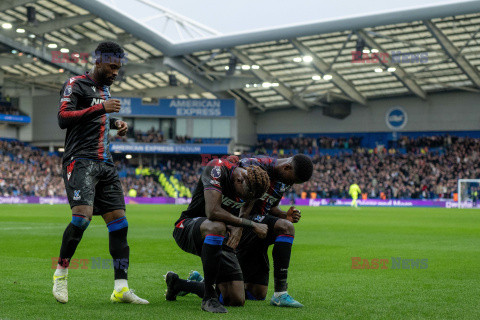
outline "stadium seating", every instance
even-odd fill
[[[229,144],[231,140],[230,138],[193,138],[186,136],[176,136],[175,139],[169,141],[164,137],[163,133],[153,129],[143,132],[138,130],[134,130],[130,129],[129,133],[127,133],[127,136],[121,137],[117,135],[116,136],[110,135],[110,141],[121,142],[127,142],[150,143],[161,143],[172,142],[182,144]]]
[[[369,198],[402,199],[451,199],[457,191],[457,178],[475,178],[480,176],[480,139],[466,138],[450,136],[432,136],[413,139],[405,138],[400,141],[401,148],[383,148],[367,149],[360,146],[349,152],[344,149],[332,148],[330,154],[314,153],[312,157],[314,164],[314,174],[311,180],[304,184],[295,186],[287,197],[347,198],[348,186],[354,181],[360,184],[363,193]],[[50,154],[19,141],[5,139],[0,141],[0,156],[3,160],[0,164],[0,196],[14,195],[57,196],[65,196],[61,174],[61,158],[55,154]],[[199,156],[186,157],[162,156],[155,166],[133,168],[120,161],[116,163],[126,195],[133,189],[138,197],[154,197],[158,196],[181,197],[190,197],[198,181],[202,168]],[[300,138],[292,142],[295,152],[302,152],[313,140]],[[283,145],[278,142],[261,143],[256,149],[257,153],[267,145]],[[285,157],[291,154],[278,152],[272,154],[279,157]],[[327,140],[332,146],[341,144],[342,141]]]

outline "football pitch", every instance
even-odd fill
[[[127,305],[111,304],[108,299],[113,289],[113,269],[99,269],[101,259],[109,259],[107,229],[101,217],[94,217],[73,258],[88,259],[87,269],[73,269],[69,271],[69,302],[63,306],[52,297],[52,258],[58,255],[62,234],[71,217],[68,206],[56,205],[0,205],[0,289],[0,319],[199,319],[203,318],[244,319],[433,319],[480,319],[480,212],[476,210],[405,208],[364,208],[358,209],[325,207],[317,208],[301,207],[302,219],[296,226],[296,233],[289,272],[289,293],[306,306],[301,309],[276,308],[268,304],[273,292],[272,273],[267,301],[247,301],[244,308],[229,307],[227,315],[212,315],[201,311],[199,298],[192,295],[177,298],[176,302],[165,301],[164,294],[166,286],[162,275],[171,269],[185,278],[191,270],[201,270],[200,258],[181,251],[172,238],[173,224],[185,206],[150,205],[127,205],[131,259],[129,274],[129,284],[139,296],[150,301],[150,305]]]

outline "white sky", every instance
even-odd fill
[[[358,0],[232,0],[148,0],[216,30],[223,35],[246,32],[261,29],[271,29],[284,26],[338,19],[351,16],[361,16],[375,13],[396,11],[404,9],[452,3],[460,3],[466,0],[396,0],[374,1],[370,0],[364,1]],[[135,0],[98,0],[107,4],[114,2],[118,8],[137,19],[155,14],[155,10]],[[175,42],[183,40],[172,33],[173,27],[165,29],[166,36]],[[163,25],[157,20],[152,20],[148,24],[156,29],[163,29]]]

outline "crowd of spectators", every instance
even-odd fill
[[[155,168],[162,172],[167,176],[172,176],[177,179],[193,193],[193,191],[198,181],[200,175],[203,169],[201,163],[195,156],[169,157],[163,156],[158,159]]]
[[[351,155],[314,157],[314,172],[313,177],[309,182],[295,187],[296,192],[316,193],[318,198],[348,198],[348,187],[354,182],[358,183],[368,198],[403,199],[424,199],[453,198],[453,194],[457,191],[457,179],[471,179],[480,178],[480,140],[469,138],[449,138],[444,146],[444,153],[409,153],[405,154],[371,153],[363,149],[363,152],[356,152]],[[405,146],[420,147],[425,143],[436,146],[438,139],[410,139]]]
[[[139,131],[140,130],[135,130],[135,142],[150,143],[161,143],[166,141],[162,132],[154,129],[155,128],[151,128],[151,129],[145,132]]]
[[[410,138],[406,136],[402,136],[397,143],[398,146],[405,149],[409,153],[417,153],[422,150],[429,150],[437,148],[449,148],[451,145],[456,143],[459,138],[454,136],[446,135],[444,136],[430,136],[414,138]]]
[[[0,196],[37,196],[41,197],[66,196],[62,174],[62,159],[57,155],[48,153],[42,150],[31,147],[21,142],[10,140],[11,141],[0,140]],[[152,177],[136,176],[133,172],[121,178],[120,177],[126,196],[129,190],[135,189],[138,197],[150,197],[165,196],[166,194],[157,181]],[[121,169],[122,164],[116,162],[117,168]]]
[[[12,103],[6,100],[0,100],[0,114],[13,115],[20,115],[20,114],[19,110],[12,105]]]
[[[458,179],[471,179],[480,178],[480,139],[446,136],[399,140],[403,148],[414,151],[418,148],[442,149],[442,152],[402,153],[378,152],[359,147],[351,154],[313,156],[314,169],[313,178],[309,182],[293,187],[296,195],[315,193],[317,198],[348,198],[348,187],[354,182],[358,183],[367,198],[400,199],[435,199],[440,198],[451,199],[456,191]],[[0,196],[19,195],[30,196],[65,196],[61,168],[61,158],[31,147],[20,142],[0,141]],[[193,192],[203,168],[200,156],[158,156],[152,170],[177,178],[180,182]],[[124,170],[124,164],[117,164],[120,170],[128,172],[121,177],[126,195],[133,187],[137,192],[137,196],[145,197],[166,196],[155,175],[145,176],[135,174],[135,170]],[[264,146],[273,143],[265,142]]]
[[[44,197],[65,195],[61,173],[61,159],[56,156],[51,156],[40,150],[27,146],[20,142],[14,141],[6,141],[0,140],[0,196],[14,196],[18,195],[27,196],[40,196]]]
[[[147,131],[133,130],[133,134],[129,132],[126,136],[121,137],[117,135],[113,131],[110,137],[110,141],[121,142],[127,142],[150,143],[162,143],[171,142],[179,144],[199,144],[203,143],[210,144],[227,144],[231,139],[221,138],[216,139],[214,138],[192,138],[188,136],[175,136],[173,140],[167,140],[161,131],[156,130],[153,128]]]
[[[141,176],[129,175],[126,177],[121,179],[123,190],[125,195],[129,195],[131,190],[135,190],[135,196],[140,197],[166,197],[167,195],[154,176]]]
[[[361,146],[362,138],[353,136],[348,138],[342,138],[320,137],[316,138],[312,137],[300,137],[273,139],[269,138],[258,141],[256,148],[256,154],[264,154],[268,152],[277,155],[287,154],[296,149],[298,153],[313,154],[317,153],[319,149],[355,149]]]

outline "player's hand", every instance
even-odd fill
[[[268,225],[264,224],[256,223],[254,221],[253,226],[253,230],[258,236],[258,237],[262,239],[266,238],[268,230]]]
[[[287,212],[287,216],[286,219],[293,223],[295,223],[299,222],[300,218],[301,218],[301,214],[300,210],[297,209],[293,206],[291,206]]]
[[[125,136],[128,130],[128,124],[125,122],[121,120],[117,120],[115,123],[115,125],[118,131],[117,132],[118,135],[121,136]]]
[[[121,108],[121,104],[120,100],[116,99],[110,99],[104,102],[103,103],[106,113],[115,113],[119,112]]]
[[[230,232],[228,240],[226,244],[228,246],[233,249],[237,249],[236,248],[238,245],[242,235],[243,228],[239,227],[231,227],[229,230]]]

